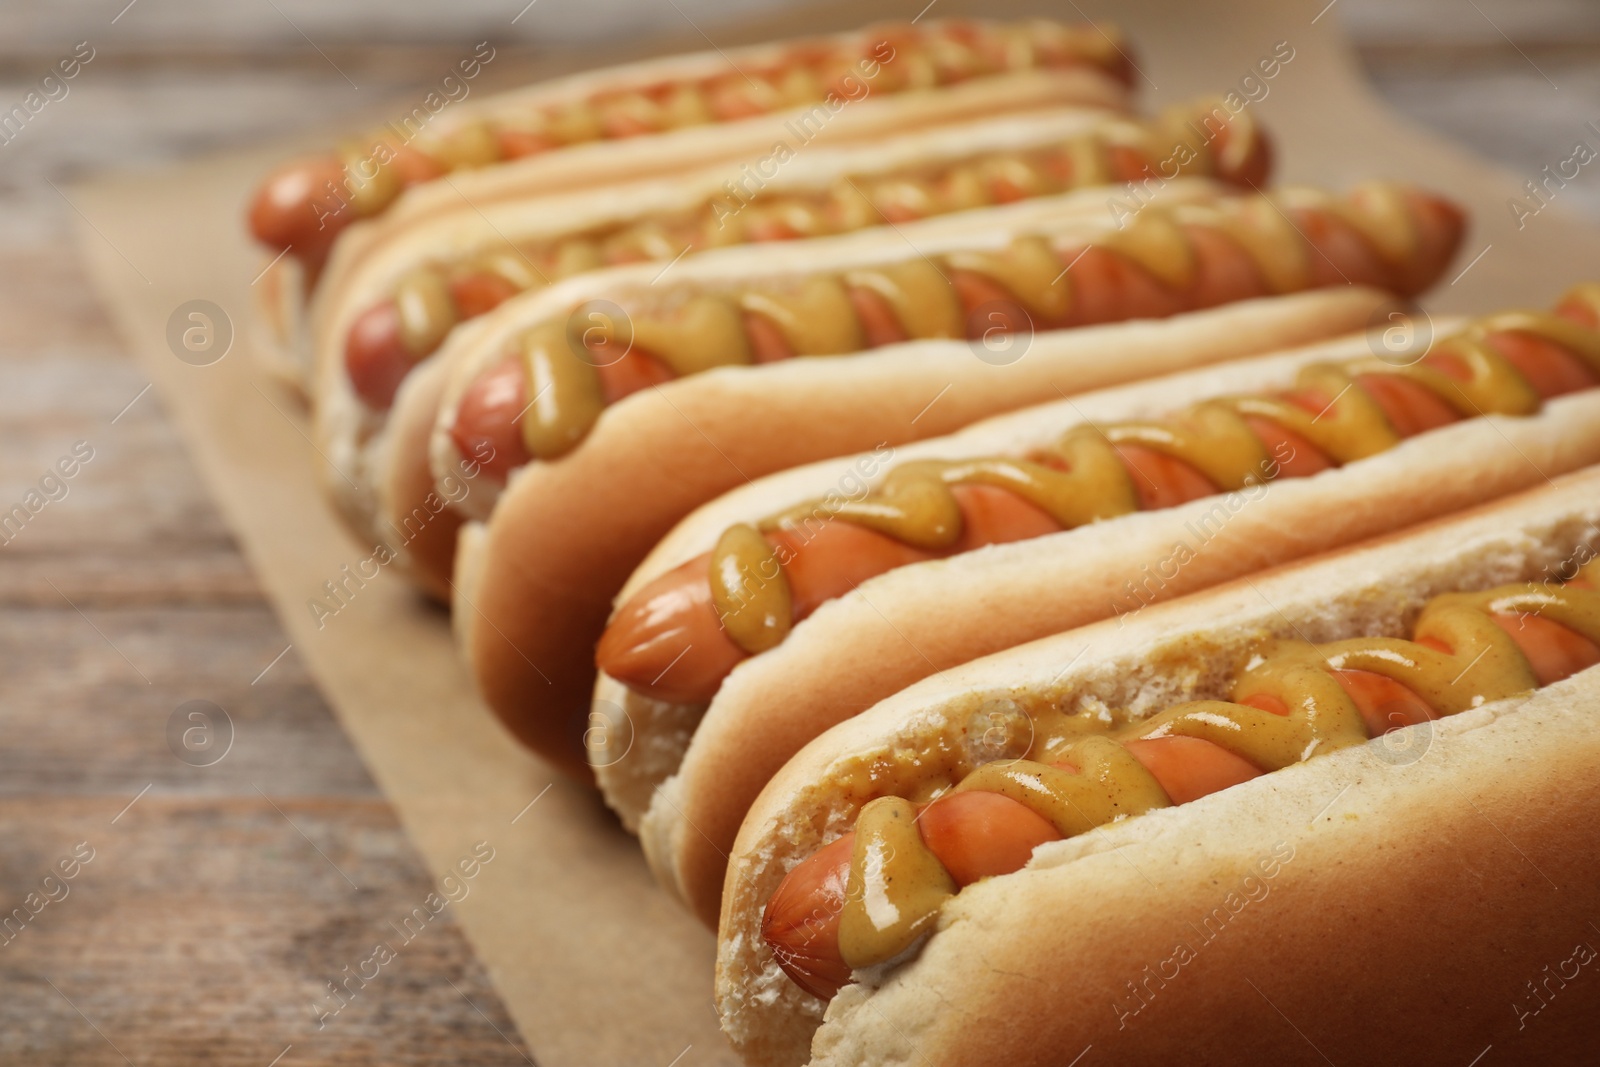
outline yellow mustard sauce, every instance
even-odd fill
[[[558,456],[578,443],[605,407],[600,381],[593,365],[580,355],[581,346],[571,340],[565,321],[548,321],[524,333],[520,341],[520,355],[524,362],[530,402],[520,421],[520,432],[530,453],[537,456]]]
[[[775,225],[809,239],[885,224],[890,218],[929,217],[996,204],[1007,187],[1038,197],[1111,181],[1113,149],[1130,149],[1151,166],[1168,159],[1180,144],[1186,147],[1171,176],[1214,173],[1217,165],[1212,144],[1196,134],[1194,117],[1210,114],[1210,101],[1171,110],[1153,122],[1108,117],[1093,129],[1040,148],[979,153],[938,164],[843,177],[828,189],[815,192],[741,192],[709,199],[696,207],[594,228],[549,241],[515,244],[417,268],[397,285],[392,298],[412,311],[403,317],[407,351],[418,358],[433,352],[461,315],[449,295],[448,280],[490,273],[523,292],[609,265],[673,259],[685,252],[767,240]],[[1015,294],[1025,308],[1048,321],[1064,317],[1069,310],[1069,290],[1054,283],[1063,268],[1043,238],[1033,237],[1002,254],[975,252],[947,257],[950,266],[983,274]],[[852,309],[821,290],[787,305],[782,293],[748,292],[740,303],[775,320],[799,356],[859,352],[864,343]],[[1256,135],[1247,113],[1230,119],[1230,145],[1250,146]],[[419,306],[409,292],[420,284],[444,295]],[[906,309],[906,321],[922,324],[934,321],[922,309]],[[950,336],[948,309],[943,333],[934,325],[918,336]],[[831,285],[841,300],[844,289],[836,279],[814,279]]]
[[[845,903],[839,917],[839,940],[842,960],[854,968],[891,958],[910,944],[931,925],[944,901],[957,891],[953,879],[923,841],[916,824],[916,807],[909,801],[896,797],[885,797],[868,803],[859,814]]]
[[[1541,399],[1514,366],[1486,341],[1495,332],[1514,330],[1563,345],[1600,373],[1600,333],[1563,318],[1529,310],[1486,316],[1435,345],[1428,354],[1457,356],[1470,374],[1461,382],[1419,362],[1402,367],[1372,357],[1307,365],[1297,375],[1297,388],[1331,398],[1319,413],[1277,396],[1228,397],[1202,401],[1164,420],[1075,426],[1038,458],[984,457],[955,461],[919,460],[892,467],[878,487],[861,499],[806,501],[755,524],[763,533],[828,520],[851,522],[921,549],[939,551],[957,544],[962,532],[961,510],[952,489],[966,484],[1007,488],[1050,515],[1064,530],[1130,513],[1140,506],[1130,474],[1115,450],[1118,445],[1141,445],[1192,465],[1224,493],[1267,481],[1278,468],[1245,418],[1265,418],[1303,437],[1340,466],[1386,451],[1402,440],[1377,403],[1359,384],[1360,375],[1397,375],[1433,391],[1467,417],[1493,414],[1526,415],[1539,411]],[[791,595],[781,569],[754,594],[762,613],[778,612]],[[734,565],[723,557],[733,551],[759,552],[753,542],[719,544],[712,554],[711,571],[754,567],[753,558]],[[738,632],[730,628],[730,637],[749,653],[764,650],[742,644]]]
[[[740,300],[742,309],[765,317],[775,325],[797,356],[841,355],[861,350],[865,345],[865,337],[843,283],[834,277],[815,275],[805,278],[794,291],[772,289],[743,293]]]
[[[781,570],[776,550],[754,527],[744,524],[729,527],[720,538],[718,556],[722,566],[712,571],[711,580],[713,602],[720,617],[742,647],[770,648],[782,641],[791,627],[792,611],[787,583],[775,581]]]
[[[1531,691],[1538,683],[1525,655],[1490,615],[1538,615],[1600,644],[1600,590],[1521,582],[1472,593],[1443,594],[1429,600],[1413,626],[1414,637],[1438,639],[1453,650],[1448,654],[1410,640],[1363,636],[1314,646],[1302,641],[1269,641],[1235,679],[1230,700],[1197,700],[1175,705],[1145,720],[1094,732],[1095,724],[1073,717],[1061,738],[1037,732],[1032,746],[1076,767],[1078,772],[1027,759],[999,759],[973,769],[954,788],[998,793],[1026,806],[1068,838],[1172,803],[1157,781],[1121,742],[1181,735],[1210,741],[1267,772],[1370,739],[1359,709],[1331,674],[1332,670],[1361,670],[1383,675],[1412,689],[1442,717]],[[922,840],[916,826],[917,805],[900,797],[881,797],[864,806],[857,821],[847,903],[840,917],[841,957],[854,969],[884,963],[907,949],[936,922],[939,909],[957,891],[948,872]],[[1281,716],[1236,701],[1263,695],[1278,698],[1289,712]],[[1600,586],[1600,560],[1581,567],[1578,576]]]

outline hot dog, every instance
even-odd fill
[[[1554,589],[1526,581],[1471,594],[1448,594],[1426,603],[1410,639],[1361,637],[1313,646],[1303,641],[1273,651],[1234,680],[1235,699],[1179,703],[1148,719],[1103,734],[1049,739],[1036,757],[979,766],[927,805],[886,797],[865,804],[853,830],[789,871],[763,910],[762,936],[780,966],[801,987],[826,1000],[848,981],[852,970],[876,966],[903,953],[927,929],[948,897],[977,881],[1020,871],[1036,848],[1157,808],[1185,804],[1317,755],[1561,681],[1600,662],[1600,565],[1589,563],[1575,580]],[[943,868],[925,883],[864,886],[866,862],[892,840],[903,841],[913,855],[897,858]],[[899,910],[899,921],[879,927],[847,902],[880,892]],[[1468,665],[1492,655],[1491,666],[1469,673]],[[1129,804],[1107,804],[1116,793],[1134,798]],[[915,824],[915,837],[901,833],[900,820]]]
[[[965,660],[1236,576],[1246,570],[1343,544],[1541,481],[1546,473],[1600,461],[1600,435],[1588,424],[1600,407],[1600,334],[1591,327],[1600,291],[1585,285],[1561,300],[1555,313],[1508,312],[1441,329],[1433,347],[1377,357],[1363,338],[1047,405],[884,455],[791,472],[729,495],[682,523],[630,580],[600,651],[595,714],[626,718],[655,759],[648,771],[598,755],[602,788],[639,830],[653,868],[709,922],[714,921],[727,850],[747,806],[783,761],[816,734],[899,687]],[[869,469],[871,490],[825,496],[849,469]],[[997,601],[1013,605],[970,625],[963,620]],[[676,776],[664,781],[673,747],[685,753]],[[632,691],[608,672],[614,667],[638,688]]]
[[[573,288],[518,298],[477,321],[473,342],[453,355],[453,378],[434,437],[436,470],[458,462],[462,446],[520,440],[541,459],[514,470],[477,547],[491,558],[469,564],[484,587],[457,586],[456,621],[463,648],[486,701],[518,737],[580,774],[593,673],[588,657],[603,628],[608,602],[653,543],[693,508],[752,477],[830,455],[947,432],[986,414],[1083,390],[1090,375],[1123,382],[1155,372],[1144,356],[1128,358],[1125,337],[1149,354],[1147,325],[1093,342],[1110,346],[1094,359],[1060,325],[1155,315],[1270,291],[1262,269],[1285,291],[1343,277],[1318,275],[1340,262],[1345,274],[1412,291],[1440,273],[1459,237],[1459,215],[1438,198],[1396,186],[1379,184],[1338,198],[1308,191],[1261,197],[1215,197],[1147,207],[1123,230],[1114,229],[1096,192],[1092,219],[1079,215],[1053,229],[968,232],[913,238],[916,248],[862,234],[761,250],[725,249],[684,262],[654,286],[643,280],[587,290],[628,312],[575,322],[596,332],[596,355],[574,340]],[[968,317],[949,275],[969,271],[1002,286],[1041,328],[1024,357],[987,361],[976,343],[935,344],[938,338],[1003,330],[983,316]],[[865,307],[881,299],[910,341],[837,359],[784,359],[757,364],[749,321],[770,317],[761,307],[789,308],[792,352],[850,352],[867,334]],[[693,372],[608,405],[602,366],[616,363],[610,320],[631,323],[632,347]],[[523,362],[525,391],[478,407],[489,416],[526,410],[513,438],[502,421],[457,424],[462,399],[499,375],[509,355]],[[1199,341],[1187,325],[1169,334],[1176,346],[1157,358],[1169,369],[1261,350],[1265,332]],[[485,471],[466,506],[491,502],[493,472]],[[955,217],[899,227],[952,227]],[[1285,221],[1299,216],[1307,239]]]
[[[410,224],[402,236],[323,286],[313,311],[320,369],[316,399],[323,426],[321,449],[344,461],[327,483],[360,536],[377,539],[425,505],[424,496],[365,498],[380,505],[377,514],[361,511],[361,497],[348,491],[377,479],[425,485],[428,448],[391,449],[387,442],[394,398],[406,378],[426,363],[454,327],[486,313],[514,295],[590,269],[655,260],[672,264],[695,249],[824,235],[1023,200],[1039,202],[1069,189],[1115,180],[1169,181],[1171,176],[1208,175],[1225,185],[1250,186],[1265,181],[1271,159],[1267,141],[1249,120],[1207,100],[1169,110],[1160,120],[1139,122],[1088,109],[1060,109],[897,137],[868,148],[811,148],[768,177],[720,165],[677,177],[604,187],[584,193],[513,201]],[[516,427],[492,414],[496,404],[514,403],[507,416],[527,406],[519,383],[502,368],[466,399],[462,425],[485,421],[495,428],[481,436],[499,459],[489,464],[492,482],[525,450]],[[599,368],[609,401],[666,379],[664,365],[639,350]],[[449,553],[404,553],[400,566],[433,560],[428,569],[407,568],[430,590],[447,588]],[[396,428],[395,437],[425,443],[425,426]],[[433,423],[437,411],[412,404],[405,417]],[[369,469],[380,454],[388,473]]]
[[[531,459],[555,460],[580,443],[603,409],[641,387],[719,367],[777,362],[800,355],[834,355],[922,338],[969,336],[1022,328],[1061,329],[1127,319],[1160,317],[1258,296],[1353,282],[1413,296],[1435,280],[1457,245],[1462,221],[1454,208],[1437,196],[1377,182],[1337,199],[1308,190],[1285,193],[1280,204],[1256,195],[1144,210],[1120,229],[1019,236],[1008,248],[983,254],[889,245],[901,259],[870,269],[842,270],[797,281],[751,282],[671,300],[650,289],[622,302],[622,311],[592,315],[581,346],[569,339],[570,315],[551,316],[524,329],[513,350],[459,369],[460,390],[440,419],[450,443],[437,453],[447,464],[486,439],[509,444],[488,472],[491,486]],[[508,362],[522,366],[520,379],[504,366]],[[475,506],[493,502],[486,492]]]
[[[1068,103],[1117,108],[1125,106],[1132,68],[1115,29],[1037,21],[1014,23],[924,20],[913,26],[882,26],[850,34],[654,60],[578,75],[404,119],[347,141],[338,151],[288,162],[263,180],[248,208],[249,229],[273,259],[263,309],[287,359],[293,359],[297,308],[325,273],[371,250],[397,231],[386,222],[411,220],[518,197],[556,193],[656,174],[675,173],[716,160],[757,160],[782,142],[792,148],[821,138],[830,143],[866,140],[943,122]]]
[[[1558,339],[1574,337],[1555,321],[1547,333],[1529,327],[1496,329],[1493,322],[1479,325],[1481,348],[1442,344],[1410,366],[1423,371],[1367,365],[1319,383],[1320,371],[1305,376],[1302,387],[1282,394],[1225,401],[1234,417],[1217,425],[1215,400],[1162,423],[1096,427],[1039,456],[962,461],[943,468],[919,464],[894,469],[876,497],[830,509],[823,501],[808,501],[763,523],[764,533],[744,524],[725,530],[714,550],[653,581],[618,609],[597,649],[597,663],[605,673],[645,696],[680,703],[709,703],[729,672],[742,660],[776,645],[791,627],[824,603],[891,569],[989,545],[1037,537],[1116,515],[1169,508],[1242,485],[1246,472],[1223,471],[1221,457],[1253,438],[1259,446],[1247,459],[1253,470],[1263,456],[1274,457],[1275,478],[1307,477],[1361,458],[1415,435],[1482,413],[1527,413],[1529,388],[1539,401],[1600,385],[1600,353],[1568,348]],[[1469,401],[1458,385],[1468,373],[1465,360],[1485,350],[1495,354],[1506,381],[1488,384]],[[1352,426],[1363,417],[1388,431],[1382,439],[1352,440]],[[1587,317],[1594,309],[1572,301],[1567,314]],[[1193,437],[1176,440],[1188,426]],[[680,660],[692,647],[693,661]]]
[[[1049,1063],[1089,1045],[1119,1063],[1166,1063],[1180,1046],[1189,1062],[1262,1062],[1304,1052],[1303,1038],[1281,1018],[1308,1020],[1320,1051],[1337,1062],[1424,1061],[1443,1034],[1404,1007],[1424,995],[1458,1004],[1449,1029],[1550,1062],[1570,1062],[1591,1036],[1580,1013],[1533,1049],[1505,1004],[1545,946],[1534,934],[1600,903],[1595,854],[1575,843],[1600,810],[1592,772],[1600,687],[1600,469],[1591,469],[1475,511],[998,654],[910,688],[808,744],[764,790],[737,838],[720,928],[717,996],[726,1031],[752,1064],[815,1063]],[[1251,992],[1238,975],[1248,973],[1268,997],[1232,997],[1226,1032],[1209,1023],[1217,983]],[[1207,976],[1140,982],[1179,943]],[[1415,911],[1420,886],[1431,900],[1461,903],[1414,924],[1379,921]],[[1318,1016],[1331,980],[1361,1018]],[[1218,934],[1247,892],[1257,910],[1249,926]],[[1308,959],[1307,928],[1333,953]]]

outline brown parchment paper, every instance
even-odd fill
[[[497,853],[456,912],[538,1061],[546,1067],[731,1063],[710,1003],[713,939],[655,889],[635,846],[589,795],[516,747],[477,701],[450,644],[446,617],[418,602],[398,576],[382,573],[318,628],[307,601],[372,552],[347,536],[318,495],[305,413],[254,362],[248,349],[249,287],[262,263],[242,232],[242,204],[254,180],[285,152],[281,148],[200,161],[161,172],[108,177],[76,188],[81,249],[121,331],[187,439],[197,464],[303,657],[429,866],[441,876],[483,840]],[[1326,0],[1277,4],[1268,0],[978,5],[941,0],[929,15],[1034,13],[1105,19],[1121,24],[1135,44],[1145,103],[1152,107],[1203,92],[1238,92],[1275,134],[1283,180],[1340,186],[1377,176],[1412,179],[1452,194],[1471,208],[1475,218],[1461,259],[1425,306],[1454,312],[1521,303],[1545,304],[1573,280],[1600,277],[1600,231],[1549,206],[1519,229],[1507,203],[1530,176],[1506,174],[1390,115],[1368,91]],[[925,1],[854,0],[766,18],[739,28],[701,26],[717,45],[914,17]],[[200,368],[176,359],[166,340],[168,318],[180,304],[207,299],[226,310],[236,335],[230,354]],[[1270,80],[1260,76],[1258,61],[1293,53]],[[693,32],[673,43],[703,47]]]

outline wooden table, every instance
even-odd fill
[[[0,934],[0,1064],[39,1064],[513,1064],[532,1060],[447,911],[368,984],[351,978],[389,928],[430,893],[429,877],[291,648],[201,486],[180,442],[91,296],[68,239],[75,209],[62,191],[74,175],[103,164],[158,160],[300,129],[310,114],[329,122],[423,83],[413,72],[443,70],[461,51],[444,25],[435,45],[197,49],[148,32],[120,52],[108,24],[92,64],[14,143],[0,145],[0,437],[0,509],[19,501],[81,440],[95,456],[0,552],[0,918],[23,909]],[[1399,109],[1533,178],[1582,142],[1599,145],[1600,23],[1572,0],[1527,12],[1509,3],[1431,0],[1396,12],[1374,0],[1341,2],[1377,86]],[[16,100],[81,35],[68,25],[55,38],[35,25],[17,36],[0,32],[0,101]],[[192,699],[225,706],[233,724],[232,748],[212,766],[195,767],[173,755],[168,728]],[[1587,171],[1558,194],[1600,217],[1600,184]],[[75,852],[93,857],[63,883],[56,866]],[[507,47],[504,79],[529,52]],[[335,1014],[328,983],[349,1002]]]

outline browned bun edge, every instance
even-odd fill
[[[608,409],[579,448],[555,462],[529,464],[513,479],[487,524],[483,593],[475,600],[482,621],[468,650],[470,666],[486,700],[517,737],[553,758],[585,759],[582,724],[594,695],[593,651],[616,593],[659,538],[691,510],[747,479],[830,455],[935,435],[1003,410],[1100,386],[1342,330],[1366,321],[1384,299],[1375,291],[1342,291],[1253,302],[1166,320],[1038,334],[1026,357],[1003,367],[983,362],[964,341],[931,341],[893,346],[845,358],[796,359],[752,368],[723,368],[641,392]],[[643,766],[660,742],[650,731],[636,754],[617,763],[621,775]]]
[[[945,909],[936,932],[911,962],[881,969],[836,997],[811,1049],[814,1063],[1049,1064],[1069,1059],[1090,1043],[1118,1063],[1300,1061],[1308,1053],[1294,1026],[1335,1062],[1453,1062],[1501,1039],[1527,1041],[1509,1004],[1528,998],[1522,981],[1596,936],[1582,921],[1600,899],[1600,860],[1586,843],[1600,808],[1599,749],[1600,673],[1592,668],[1562,683],[1287,768],[1209,797],[1039,849],[1027,870],[967,888]],[[871,761],[906,767],[941,743],[958,743],[968,716],[988,701],[1050,700],[1150,714],[1177,701],[1224,695],[1235,665],[1265,637],[1296,637],[1317,642],[1372,632],[1403,636],[1425,600],[1440,593],[1545,578],[1600,548],[1600,469],[1592,468],[1470,512],[970,662],[903,691],[815,739],[773,778],[752,808],[736,841],[720,925],[717,998],[725,1029],[752,1065],[801,1064],[823,1008],[783,977],[759,937],[761,908],[788,868],[848,828],[863,797],[848,786]],[[1546,1024],[1550,1051],[1571,1053],[1577,1016]],[[1146,969],[1170,959],[1186,943],[1196,958],[1145,987]],[[1446,1023],[1416,1011],[1437,995],[1453,1006]]]
[[[395,566],[432,598],[448,605],[457,531],[464,520],[457,506],[478,487],[473,466],[457,472],[445,482],[446,491],[440,493],[428,464],[428,445],[448,370],[442,360],[426,360],[407,376],[396,396],[382,435],[383,447],[374,466],[378,531],[396,551]]]
[[[265,263],[259,276],[252,287],[252,313],[247,327],[252,353],[257,363],[276,380],[292,388],[303,397],[308,397],[310,350],[307,332],[303,269],[297,260],[284,256]]]
[[[1408,440],[1383,453],[1309,478],[1283,480],[1161,511],[1143,512],[1038,539],[999,546],[889,572],[822,606],[773,650],[743,662],[724,682],[694,736],[679,773],[659,789],[640,829],[645,847],[661,852],[652,865],[674,873],[681,893],[708,923],[715,921],[728,848],[749,805],[785,759],[826,729],[919,679],[978,657],[1288,561],[1422,521],[1540,483],[1551,476],[1600,462],[1600,389],[1549,400],[1538,416],[1470,419]],[[1077,401],[1048,426],[1056,432],[1089,418],[1155,415],[1201,397],[1289,384],[1288,375],[1245,375],[1233,366],[1187,376],[1195,388],[1181,390],[1171,382],[1151,389],[1153,404],[1141,411],[1127,398],[1121,411]],[[963,444],[1010,453],[1029,439],[1018,431],[1009,449],[1004,437],[967,437]],[[949,452],[953,439],[903,450],[906,457]],[[996,419],[987,432],[1013,429]]]
[[[451,583],[451,627],[459,651],[465,659],[474,640],[478,621],[477,602],[483,579],[485,524],[479,521],[467,520],[458,531]]]

